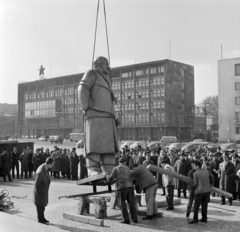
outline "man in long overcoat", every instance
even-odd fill
[[[61,163],[61,152],[59,148],[55,148],[57,149],[51,154],[53,155],[51,155],[54,161],[54,164],[52,170],[54,175],[54,179],[57,178],[59,178]]]
[[[11,164],[11,159],[9,153],[8,153],[6,148],[4,148],[3,151],[4,152],[0,155],[2,168],[2,175],[5,183],[6,181],[6,176],[8,176],[9,181],[12,181],[10,174]]]
[[[72,178],[72,180],[78,180],[78,170],[79,158],[77,154],[76,153],[76,148],[73,148],[71,154],[69,161],[70,161],[70,174]]]
[[[209,170],[213,176],[214,178],[214,187],[219,188],[219,178],[218,174],[219,166],[218,153],[215,153],[212,158],[212,161],[210,161],[210,165]],[[213,192],[212,195],[215,196],[215,192]]]
[[[39,166],[43,164],[44,162],[44,156],[40,153],[40,149],[38,149],[40,148],[36,149],[36,152],[33,156],[32,160],[33,166],[33,171],[35,174]]]
[[[233,194],[233,179],[235,175],[235,168],[233,163],[229,161],[229,157],[227,153],[224,153],[223,156],[223,161],[224,162],[220,163],[219,168],[220,179],[219,188],[225,191]],[[222,205],[226,204],[225,203],[225,196],[221,196],[222,199],[221,204]],[[229,198],[229,205],[232,205],[232,198]]]
[[[67,154],[67,149],[64,149],[62,154],[61,155],[61,174],[63,177],[64,179],[65,177],[69,178],[70,172],[70,165],[69,160]]]
[[[88,176],[98,174],[102,172],[110,175],[115,165],[115,155],[119,150],[119,145],[117,139],[117,134],[115,117],[113,101],[116,100],[112,91],[110,78],[108,77],[110,70],[108,60],[104,57],[97,57],[93,64],[93,69],[86,72],[79,84],[78,92],[81,106],[85,116],[86,154],[86,162],[88,170]]]
[[[176,162],[174,167],[176,172],[185,176],[188,176],[188,174],[191,169],[191,164],[186,158],[185,154],[183,153],[181,154],[180,154],[179,158]],[[177,179],[176,182],[177,184],[178,194],[179,199],[181,194],[181,189],[183,192],[184,198],[187,198],[186,189],[187,191],[187,183],[183,181],[181,181]]]
[[[13,180],[15,177],[15,166],[16,168],[17,176],[18,180],[20,178],[19,173],[19,162],[20,154],[17,150],[17,147],[15,146],[14,145],[13,150],[11,153],[11,160],[12,176]]]
[[[238,198],[240,202],[240,179],[238,175],[236,174],[238,173],[240,169],[240,165],[239,156],[236,154],[235,153],[232,157],[232,162],[234,165],[235,171],[235,175],[233,181],[233,200],[236,200]]]
[[[21,178],[23,178],[23,173],[25,173],[25,178],[28,178],[29,164],[29,154],[26,148],[24,148],[23,151],[20,156],[21,168]]]
[[[36,206],[37,210],[38,220],[39,223],[47,224],[50,222],[49,221],[45,219],[44,215],[45,207],[47,206],[48,202],[48,194],[50,183],[50,181],[49,170],[53,167],[54,161],[51,157],[47,158],[45,163],[43,164],[37,169],[35,182],[34,187],[34,192],[33,201]]]
[[[88,176],[87,173],[86,163],[86,159],[82,153],[79,157],[80,165],[80,180],[86,178]]]

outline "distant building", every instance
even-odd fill
[[[240,143],[240,58],[234,58],[232,59],[226,59],[218,61],[218,82],[219,104],[219,142],[236,142]]]
[[[119,129],[119,140],[158,140],[164,135],[175,135],[179,136],[181,140],[190,140],[194,117],[194,67],[189,65],[169,60],[156,61],[119,67],[111,69],[112,83],[112,88],[117,98],[117,103],[115,107],[116,113],[122,119],[122,124]],[[46,79],[25,83],[19,83],[18,88],[18,106],[20,134],[25,133],[37,136],[59,134],[65,137],[74,130],[78,129],[83,132],[83,124],[81,108],[78,99],[77,92],[78,84],[85,73],[78,74]]]

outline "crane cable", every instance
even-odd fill
[[[95,29],[94,40],[93,50],[92,63],[92,70],[93,68],[94,59],[95,55],[96,41],[97,34],[98,22],[99,9],[100,1],[101,0],[98,0],[97,10],[96,19]],[[109,42],[108,35],[107,22],[106,13],[105,0],[103,0],[104,17],[105,21],[105,27],[106,35],[107,45],[108,55],[109,67],[110,65],[110,55]]]

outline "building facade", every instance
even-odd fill
[[[190,140],[194,117],[194,67],[189,65],[169,60],[156,61],[113,68],[111,70],[112,89],[117,99],[115,107],[116,115],[122,120],[122,124],[119,129],[119,140],[158,140],[164,135],[175,135],[184,140]],[[78,98],[77,92],[78,84],[85,73],[80,74],[46,79],[25,83],[20,83],[18,87],[18,109],[20,134],[25,133],[37,136],[58,134],[65,137],[75,129],[83,132],[83,124],[81,108]]]
[[[218,82],[219,104],[219,142],[240,142],[240,58],[235,58],[231,59],[218,60]]]

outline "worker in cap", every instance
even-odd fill
[[[106,179],[110,181],[116,179],[116,186],[120,200],[121,204],[121,208],[122,216],[123,220],[120,222],[126,224],[130,224],[130,220],[126,202],[127,201],[129,205],[131,216],[132,219],[134,223],[138,223],[137,213],[135,204],[134,191],[133,184],[131,176],[131,172],[128,166],[126,166],[126,159],[124,156],[119,158],[119,165],[113,169],[112,173],[110,175],[106,175]]]

